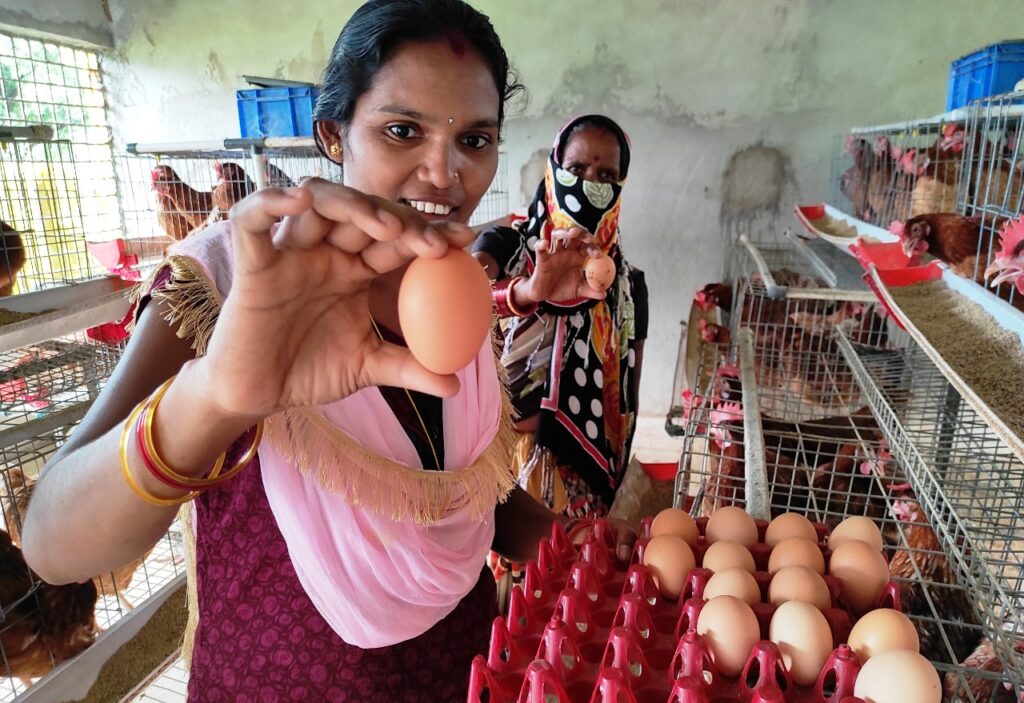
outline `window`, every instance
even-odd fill
[[[97,52],[55,43],[0,33],[0,127],[48,126],[53,130],[49,141],[35,138],[0,141],[0,220],[20,233],[26,261],[16,279],[15,293],[27,292],[104,274],[103,269],[87,253],[86,242],[118,237],[120,222],[110,131]],[[5,235],[0,241],[0,296],[7,276],[17,265],[16,241]]]

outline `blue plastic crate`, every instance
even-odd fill
[[[311,87],[276,87],[270,88],[239,90],[236,94],[241,135],[244,139],[250,137],[289,136],[313,136],[312,116],[314,107],[319,91]]]
[[[1024,77],[1024,40],[1003,41],[989,46],[958,59],[951,64],[949,88],[947,99],[947,110],[952,110],[966,105],[978,99],[1012,91],[1016,83]]]

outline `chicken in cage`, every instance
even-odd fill
[[[867,516],[881,526],[892,579],[901,584],[900,607],[911,617],[919,633],[921,652],[942,672],[948,700],[1011,700],[1014,680],[992,646],[991,633],[979,619],[968,590],[960,580],[941,539],[891,449],[885,434],[868,405],[848,414],[797,421],[775,418],[759,411],[761,456],[752,464],[747,463],[749,415],[741,404],[744,396],[737,368],[728,364],[717,369],[707,395],[689,397],[677,490],[677,507],[694,500],[694,513],[706,516],[724,505],[746,506],[745,486],[749,471],[761,472],[766,483],[771,516],[794,511],[832,527],[850,515]],[[753,395],[761,402],[776,391],[758,384]],[[910,381],[902,365],[896,365],[903,385]],[[894,367],[887,359],[875,371],[880,374]]]
[[[925,353],[899,332],[895,345],[904,358],[900,383],[894,383],[893,370],[848,342],[844,335],[839,336],[840,346],[889,440],[891,454],[898,459],[917,488],[918,505],[931,509],[939,542],[957,563],[957,570],[969,579],[971,598],[993,631],[987,646],[1016,674],[1012,682],[1019,691],[1024,682],[1024,512],[1024,462],[961,396]]]
[[[964,149],[964,127],[960,123],[936,121],[921,121],[857,130],[843,141],[842,152],[834,167],[834,177],[841,200],[838,205],[858,218],[881,227],[924,214],[955,212],[962,175],[961,162]]]
[[[92,278],[102,273],[86,252],[87,229],[94,218],[86,218],[84,211],[97,212],[111,209],[110,199],[83,186],[85,178],[92,174],[92,164],[87,165],[88,174],[79,172],[71,143],[52,138],[52,129],[41,127],[4,128],[0,138],[0,297],[29,292]]]

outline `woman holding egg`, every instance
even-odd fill
[[[502,361],[510,377],[513,402],[519,417],[515,468],[522,486],[556,512],[574,517],[607,514],[628,462],[637,409],[639,380],[648,315],[647,289],[642,272],[631,267],[623,254],[618,225],[621,194],[630,163],[629,140],[616,122],[602,115],[588,115],[572,119],[558,134],[548,160],[546,173],[528,210],[526,220],[514,228],[498,227],[481,234],[473,251],[497,286],[498,309],[509,319]],[[563,280],[549,281],[552,259],[574,261]],[[592,238],[592,246],[571,246],[579,237]]]
[[[398,309],[399,285],[410,261],[439,259],[473,241],[467,222],[494,177],[505,101],[520,90],[489,19],[460,0],[370,0],[351,16],[333,50],[315,113],[317,138],[327,157],[344,165],[344,185],[311,178],[296,188],[259,190],[232,209],[229,219],[179,243],[142,293],[134,335],[114,375],[75,433],[46,466],[23,530],[25,557],[42,578],[54,583],[80,582],[145,555],[184,506],[190,550],[190,616],[185,655],[191,654],[190,694],[207,701],[256,700],[452,701],[464,698],[471,658],[485,648],[496,607],[493,581],[482,568],[489,548],[518,560],[530,559],[557,517],[516,487],[507,465],[512,436],[490,339],[483,340],[467,367],[450,374],[430,371],[403,345]],[[551,280],[562,278],[556,259]]]

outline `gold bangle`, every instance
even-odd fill
[[[199,492],[193,491],[177,498],[160,498],[149,493],[140,486],[132,474],[128,458],[128,446],[131,430],[144,406],[145,400],[135,407],[125,423],[120,440],[120,456],[121,470],[125,481],[133,492],[140,498],[146,502],[161,507],[171,507],[178,506],[198,496]]]
[[[252,443],[235,465],[221,474],[226,458],[226,452],[221,453],[207,478],[195,478],[182,475],[175,471],[162,460],[156,449],[153,430],[157,407],[176,376],[167,380],[152,396],[146,405],[143,421],[143,440],[149,457],[156,469],[175,482],[197,489],[207,488],[223,483],[235,476],[250,463],[255,456],[262,438],[264,424],[262,420],[257,423],[255,436]]]

